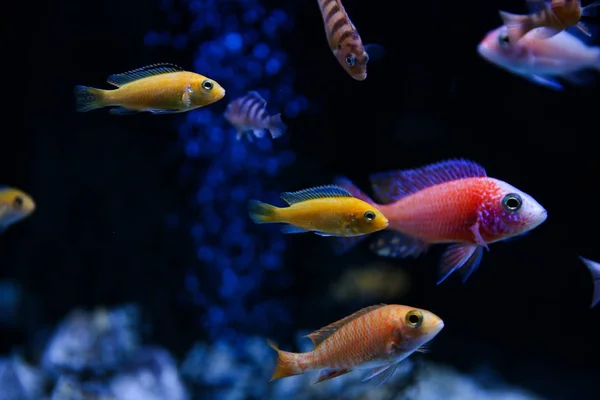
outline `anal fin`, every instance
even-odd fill
[[[396,370],[398,363],[386,365],[378,367],[373,370],[366,376],[361,381],[364,382],[377,378],[378,382],[377,387],[378,387],[386,383],[392,376]]]
[[[318,378],[314,383],[318,383],[337,377],[345,374],[351,372],[351,369],[343,369],[335,370],[331,369],[327,369],[321,371]]]
[[[442,282],[453,272],[458,269],[461,271],[463,284],[468,279],[475,269],[479,266],[483,253],[483,247],[477,245],[459,244],[455,244],[449,246],[443,254],[440,262],[439,271],[440,276],[437,283],[438,285]]]
[[[556,79],[541,76],[537,75],[530,75],[526,78],[533,82],[542,86],[555,90],[560,91],[564,89],[563,85],[559,83]]]
[[[417,257],[427,250],[429,245],[420,239],[395,231],[386,230],[380,233],[376,239],[370,244],[370,249],[379,256],[396,258]]]

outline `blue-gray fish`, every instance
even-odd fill
[[[229,103],[224,114],[225,118],[233,125],[237,128],[237,139],[239,140],[245,133],[249,133],[248,137],[252,140],[252,134],[259,138],[263,137],[266,129],[274,139],[279,137],[284,134],[287,128],[281,119],[281,114],[270,116],[266,109],[266,101],[257,91],[250,91],[244,96],[236,99]]]

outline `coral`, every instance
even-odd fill
[[[519,389],[502,385],[500,377],[493,377],[494,386],[485,385],[468,375],[462,374],[450,367],[419,359],[415,355],[401,363],[390,380],[378,388],[376,382],[361,382],[366,371],[355,371],[322,383],[314,384],[317,373],[313,372],[269,382],[270,377],[275,364],[275,353],[262,338],[251,337],[246,339],[243,345],[233,347],[222,341],[217,341],[211,346],[198,342],[187,356],[181,367],[181,373],[195,393],[201,393],[203,399],[247,399],[328,400],[333,398],[344,400],[364,399],[379,400],[475,400],[487,399],[494,400],[541,400]],[[297,344],[301,351],[309,351],[312,345],[304,332],[298,335]]]
[[[179,25],[183,15],[193,15],[193,20],[186,32],[172,34],[168,32],[149,32],[144,40],[147,46],[169,45],[179,49],[192,49],[195,55],[192,69],[219,82],[227,90],[227,97],[218,103],[186,114],[179,129],[179,147],[185,154],[185,161],[181,167],[182,181],[196,188],[190,207],[169,218],[169,224],[189,230],[195,244],[198,263],[190,266],[185,283],[186,294],[183,298],[198,309],[199,320],[211,338],[227,336],[234,338],[237,332],[257,332],[269,326],[286,327],[289,323],[285,306],[273,296],[266,297],[265,282],[269,279],[268,289],[284,290],[289,281],[282,269],[285,245],[284,239],[277,230],[254,226],[247,214],[248,198],[259,198],[264,201],[276,202],[278,197],[273,178],[295,161],[294,153],[287,148],[289,133],[274,141],[268,136],[250,143],[246,138],[236,141],[235,130],[222,116],[228,102],[250,90],[257,90],[266,100],[271,114],[283,112],[284,119],[293,118],[308,107],[308,99],[293,92],[294,71],[280,45],[280,36],[294,25],[290,14],[281,9],[267,10],[261,2],[254,0],[219,1],[213,0],[191,0],[178,4],[165,0],[161,4],[173,26]]]

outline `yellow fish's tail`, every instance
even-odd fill
[[[276,351],[278,356],[277,363],[270,380],[271,381],[304,373],[304,372],[299,366],[297,360],[298,354],[290,352],[280,350],[276,344],[269,340],[267,340],[268,345]]]
[[[79,112],[85,112],[99,108],[105,107],[104,98],[104,94],[105,90],[88,87],[79,85],[75,87],[76,109]]]
[[[256,223],[270,223],[281,222],[277,219],[279,208],[256,200],[250,200],[248,204],[250,218]]]

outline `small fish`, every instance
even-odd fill
[[[339,63],[350,76],[356,80],[362,81],[366,79],[367,75],[367,64],[369,61],[369,56],[368,51],[372,51],[378,59],[383,55],[383,48],[377,44],[363,45],[361,38],[355,26],[351,21],[340,0],[318,0],[324,23],[327,40],[332,51]]]
[[[377,207],[389,220],[389,229],[378,234],[371,244],[371,249],[381,256],[394,257],[416,257],[425,252],[430,245],[438,243],[451,243],[440,260],[438,285],[456,270],[460,270],[464,283],[480,263],[484,249],[488,249],[488,244],[500,241],[526,233],[546,221],[547,211],[531,196],[505,182],[488,177],[483,167],[471,161],[460,159],[452,159],[414,169],[380,173],[370,176],[373,189],[381,204],[377,204],[345,178],[337,178],[334,183],[346,189],[355,196]],[[336,239],[334,243],[340,254],[365,238]]]
[[[266,109],[267,102],[257,91],[250,91],[244,96],[236,99],[229,103],[224,114],[225,118],[233,125],[237,128],[237,139],[240,140],[244,133],[249,131],[257,137],[260,138],[264,136],[264,130],[267,129],[270,133],[273,139],[277,138],[284,134],[287,128],[281,119],[281,114],[269,116]],[[250,140],[253,137],[249,136]]]
[[[83,86],[75,86],[76,108],[77,112],[86,112],[94,109],[112,106],[118,106],[109,110],[110,114],[121,115],[133,114],[146,111],[155,114],[165,114],[185,112],[214,103],[224,97],[225,91],[216,81],[195,73],[186,71],[173,64],[162,63],[144,67],[127,72],[109,76],[107,82],[119,88],[112,90],[106,90]]]
[[[380,380],[379,386],[385,383],[394,373],[398,364],[416,351],[424,351],[425,344],[434,338],[444,327],[443,320],[429,311],[402,305],[391,305],[382,304],[364,308],[349,316],[327,326],[307,336],[311,339],[315,347],[312,351],[301,353],[294,353],[280,350],[276,345],[269,341],[269,345],[278,353],[277,363],[270,381],[300,374],[313,370],[321,370],[317,383],[343,375],[356,369],[367,369],[372,370],[363,378],[364,382],[376,377]]]
[[[563,78],[576,85],[584,85],[590,82],[583,74],[586,69],[600,70],[600,47],[588,46],[570,33],[563,31],[548,39],[540,39],[535,35],[535,31],[530,32],[517,42],[512,42],[504,25],[487,34],[477,47],[478,53],[486,60],[497,66],[537,84],[556,90],[561,90],[565,88],[556,78]]]
[[[508,35],[513,43],[519,40],[527,33],[537,28],[536,34],[539,39],[549,38],[571,27],[576,27],[587,36],[591,36],[590,32],[580,20],[582,16],[591,16],[595,15],[595,8],[600,5],[600,0],[583,8],[579,0],[527,0],[529,8],[533,11],[531,14],[523,15],[512,14],[501,10],[499,13],[507,29]]]
[[[591,305],[592,309],[600,300],[600,263],[595,262],[580,256],[579,258],[581,259],[592,274],[593,284],[593,297]]]
[[[354,197],[347,191],[339,187],[331,185],[317,187],[294,192],[283,192],[280,197],[290,206],[281,208],[250,199],[249,206],[249,216],[256,223],[286,223],[282,230],[285,233],[299,233],[311,231],[321,236],[355,236],[368,234],[388,227],[388,220],[377,208],[361,200]]]
[[[35,204],[32,198],[21,190],[5,186],[0,186],[0,232],[4,232],[9,226],[29,216],[35,209]]]

